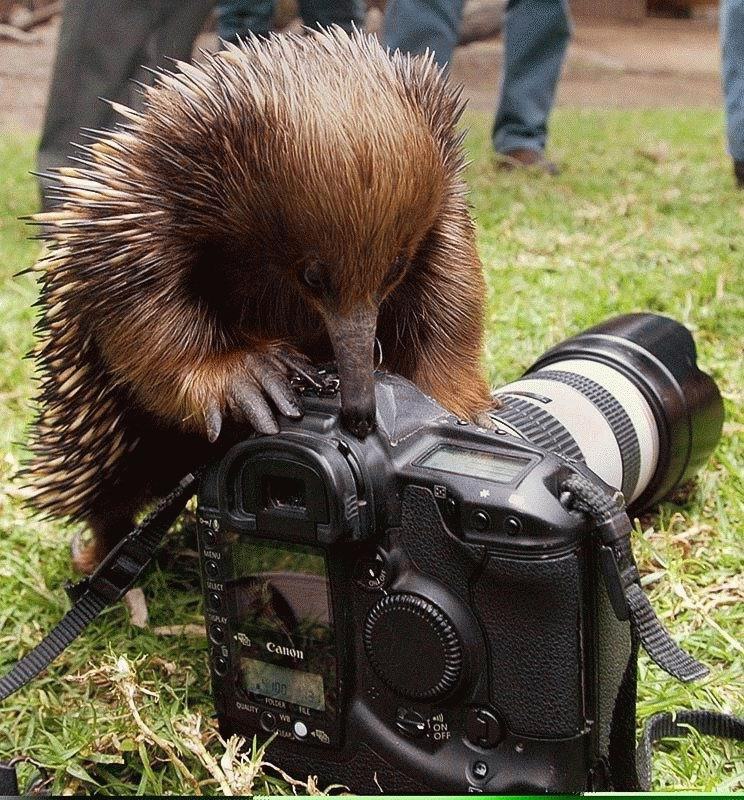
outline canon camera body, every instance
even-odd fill
[[[376,377],[377,430],[359,441],[341,426],[337,377],[328,372],[319,388],[303,384],[305,416],[299,421],[282,420],[279,434],[242,440],[208,471],[199,494],[198,521],[214,699],[222,733],[274,738],[269,759],[294,776],[316,775],[321,785],[342,784],[359,793],[445,793],[570,792],[606,788],[613,713],[631,651],[630,627],[614,613],[590,520],[568,507],[560,489],[565,476],[578,472],[612,495],[624,487],[634,498],[654,496],[648,487],[679,483],[720,429],[720,399],[711,380],[694,366],[694,347],[685,375],[696,377],[696,412],[688,414],[688,455],[674,455],[675,476],[662,449],[678,423],[655,410],[653,395],[659,380],[637,381],[631,407],[620,397],[622,434],[604,460],[620,459],[607,483],[586,463],[594,459],[555,413],[549,426],[543,416],[566,402],[566,390],[591,394],[601,370],[582,380],[562,378],[559,347],[516,384],[497,391],[502,407],[493,413],[494,431],[454,417],[406,380],[383,372]],[[638,344],[623,336],[622,331],[589,332],[592,354],[579,353],[578,337],[565,344],[573,369],[581,358],[631,376],[622,347],[638,357]],[[606,402],[613,383],[591,406],[610,431],[618,431],[618,408]],[[652,315],[638,315],[649,324],[677,324]],[[667,368],[663,380],[683,385],[682,377]],[[652,444],[642,440],[651,426],[656,430]],[[551,401],[549,380],[559,387]]]

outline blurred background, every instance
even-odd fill
[[[558,88],[557,106],[609,108],[669,107],[721,107],[717,4],[704,0],[570,0],[575,29],[564,72]],[[38,132],[41,126],[53,61],[62,4],[61,0],[0,0],[0,130],[22,132]],[[452,63],[453,78],[464,85],[471,109],[492,111],[496,103],[503,52],[500,34],[506,0],[470,0],[466,1],[458,46]],[[301,25],[294,0],[281,0],[276,7],[274,26],[277,30],[297,28]],[[384,0],[371,1],[365,22],[368,30],[379,31],[382,25]],[[214,13],[197,42],[198,47],[217,48]]]

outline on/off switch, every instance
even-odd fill
[[[420,714],[412,709],[404,708],[397,708],[395,727],[402,733],[411,738],[419,738],[425,735],[427,730],[427,726],[425,718]]]

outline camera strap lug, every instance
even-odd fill
[[[617,507],[608,519],[597,523],[595,532],[602,543],[599,547],[599,561],[609,598],[617,619],[626,622],[630,617],[630,610],[626,595],[629,586],[640,581],[640,577],[630,549],[629,540],[632,527],[623,505]]]
[[[73,602],[89,591],[103,598],[108,605],[118,602],[133,586],[148,566],[162,537],[158,537],[157,542],[143,541],[143,536],[139,528],[135,528],[112,549],[92,574],[75,583],[66,584],[65,591]]]

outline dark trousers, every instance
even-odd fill
[[[271,29],[275,8],[275,0],[222,0],[218,5],[218,31],[221,38],[233,42],[239,37],[244,38],[252,33],[258,36],[266,36]],[[327,27],[336,23],[349,33],[355,27],[362,29],[365,17],[365,5],[363,0],[299,0],[299,11],[304,24],[310,27]]]
[[[70,142],[81,142],[80,128],[102,129],[114,126],[116,114],[102,98],[137,107],[141,103],[132,78],[148,83],[153,77],[139,66],[163,66],[165,56],[186,60],[190,59],[194,41],[201,29],[214,0],[65,0],[60,33],[38,155],[39,172],[64,165],[68,156],[76,153]],[[42,178],[41,187],[43,192],[45,182]]]
[[[547,125],[571,32],[567,0],[508,0],[504,23],[504,68],[499,102],[492,134],[494,148],[501,153],[524,147],[541,151],[545,148]],[[428,48],[434,51],[435,60],[442,66],[450,63],[457,42],[464,0],[387,0],[384,41],[390,48],[421,55]]]

